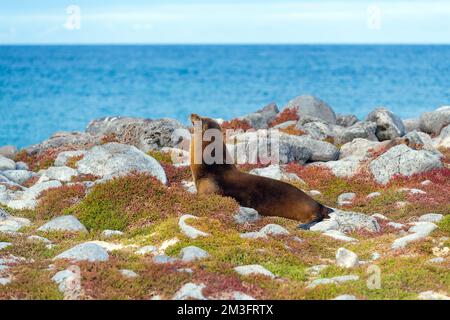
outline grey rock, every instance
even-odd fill
[[[412,194],[426,194],[426,192],[420,189],[412,188],[401,188],[397,190],[401,192],[406,192]]]
[[[31,178],[37,174],[27,170],[7,170],[2,172],[3,177],[4,176],[10,180],[20,185],[24,184],[23,183]]]
[[[373,252],[371,256],[371,260],[373,261],[377,260],[381,258],[381,255],[377,252]]]
[[[255,298],[249,295],[242,293],[243,292],[233,291],[231,299],[234,300],[256,300]]]
[[[316,196],[318,196],[322,194],[320,191],[316,190],[311,190],[307,192],[309,193],[308,194],[313,197]]]
[[[342,276],[338,276],[331,278],[331,279],[337,283],[342,283],[350,281],[357,281],[359,280],[359,276],[355,275],[344,275]]]
[[[50,180],[52,181],[47,181],[39,183],[34,184],[33,186],[29,188],[23,193],[21,201],[22,200],[36,200],[42,192],[47,190],[51,188],[57,188],[61,186],[62,186],[61,182],[54,180]]]
[[[402,229],[406,226],[404,224],[393,222],[388,222],[386,225],[395,229]]]
[[[251,232],[241,233],[240,236],[241,238],[248,239],[252,239],[267,238],[267,235],[262,233],[258,231],[254,231],[256,232]]]
[[[339,158],[344,159],[350,157],[363,160],[371,158],[372,151],[378,148],[384,144],[376,141],[373,141],[362,138],[356,138],[349,142],[348,142],[341,146],[340,150],[340,154]]]
[[[341,267],[348,268],[352,268],[358,265],[359,264],[359,260],[357,255],[353,252],[345,248],[342,247],[337,250],[336,255],[336,265]]]
[[[16,170],[29,170],[29,166],[24,162],[21,161],[17,162],[16,163]]]
[[[181,253],[181,260],[184,262],[192,262],[198,260],[204,259],[209,257],[209,254],[204,250],[195,246],[189,246],[182,249],[180,255]]]
[[[49,245],[50,243],[51,245],[51,241],[48,239],[47,238],[35,235],[30,235],[32,236],[28,236],[27,239],[28,241],[37,242],[41,242]]]
[[[102,232],[102,236],[106,238],[108,238],[116,236],[121,236],[125,234],[121,231],[117,230],[105,230]]]
[[[9,208],[17,210],[23,210],[28,209],[32,210],[36,207],[37,203],[37,201],[35,200],[22,200],[18,199],[20,200],[12,200],[7,202],[8,209]]]
[[[27,259],[17,256],[10,254],[8,256],[4,256],[0,258],[0,265],[18,264],[20,263],[27,262]]]
[[[377,127],[376,123],[363,121],[362,122],[358,122],[348,128],[344,128],[340,130],[335,129],[335,143],[344,144],[352,141],[357,138],[363,138],[372,141],[379,141],[375,135]]]
[[[260,232],[263,234],[273,236],[285,235],[289,235],[289,231],[287,230],[283,227],[279,225],[275,224],[268,224],[262,228],[261,229],[259,232]]]
[[[296,127],[297,121],[295,120],[289,120],[282,123],[276,125],[271,128],[276,129],[285,129],[292,126]]]
[[[424,235],[427,236],[433,231],[436,229],[437,229],[437,227],[434,223],[428,222],[415,222],[412,227],[411,226],[408,232],[413,233],[419,233]]]
[[[193,181],[189,181],[183,180],[182,183],[183,188],[188,192],[194,194],[198,193],[194,182]]]
[[[302,95],[304,96],[299,96],[289,101],[283,109],[291,109],[293,108],[297,110],[297,113],[300,119],[306,116],[311,116],[319,118],[329,123],[336,124],[336,116],[333,110],[323,101],[315,97],[307,95]]]
[[[366,121],[371,121],[377,123],[376,134],[379,141],[390,140],[405,135],[406,131],[405,127],[401,119],[386,108],[381,107],[374,110],[367,116]]]
[[[333,280],[328,278],[321,278],[313,281],[305,288],[310,289],[312,289],[320,285],[336,284],[337,283]]]
[[[340,295],[334,298],[333,300],[357,300],[357,299],[354,295],[344,294],[345,295]]]
[[[135,278],[139,276],[137,273],[131,270],[126,269],[122,269],[118,271],[125,277],[128,278]]]
[[[379,213],[374,213],[376,214],[372,214],[371,217],[372,217],[379,220],[388,220],[390,219],[385,216]],[[374,195],[377,196],[379,195]]]
[[[28,147],[24,149],[28,154],[35,155],[39,155],[45,152],[49,149],[66,148],[69,146],[73,147],[73,149],[82,149],[89,148],[93,146],[101,143],[101,136],[94,136],[89,134],[77,132],[56,132],[53,136],[46,140],[41,143],[34,145]]]
[[[180,268],[176,270],[179,272],[184,272],[189,274],[193,274],[193,270],[190,268]]]
[[[135,252],[135,253],[140,255],[155,254],[159,251],[158,250],[155,246],[149,245],[142,247]]]
[[[307,136],[291,136],[299,147],[305,148],[311,152],[310,161],[331,161],[339,159],[339,149],[332,144],[325,141],[321,141],[315,140]]]
[[[318,117],[317,117],[310,115],[305,115],[297,120],[296,128],[300,129],[307,124],[313,122],[319,122],[329,124],[330,126],[334,126],[334,124],[332,124]]]
[[[337,230],[329,230],[325,232],[324,231],[323,235],[330,237],[334,239],[346,242],[357,242],[358,240],[354,238],[347,236],[343,233]]]
[[[74,150],[72,151],[68,151],[60,152],[56,158],[54,164],[54,166],[65,166],[70,158],[83,156],[86,152],[85,150]]]
[[[29,219],[17,217],[10,216],[9,218],[2,220],[0,220],[0,232],[12,233],[16,233],[17,232],[23,227],[31,225],[31,221]]]
[[[328,268],[328,265],[322,264],[321,265],[317,265],[310,267],[306,269],[306,273],[310,276],[318,276],[321,272],[327,268]]]
[[[0,221],[3,221],[8,219],[12,216],[9,213],[0,208]]]
[[[444,217],[442,214],[432,213],[427,213],[429,214],[425,214],[419,217],[419,221],[424,222],[430,222],[437,223],[441,221]]]
[[[442,129],[439,135],[435,140],[433,143],[436,148],[444,148],[442,149],[450,148],[450,125],[448,125]]]
[[[252,223],[257,221],[261,218],[257,211],[255,209],[244,207],[240,207],[238,213],[233,216],[236,223],[240,224],[247,223]]]
[[[416,131],[420,131],[420,123],[419,119],[404,119],[403,121],[404,127],[405,125],[406,132],[410,132],[416,130]]]
[[[426,262],[434,264],[439,264],[445,262],[445,258],[441,257],[437,257],[435,258],[430,259]]]
[[[354,115],[345,115],[337,114],[336,119],[336,124],[343,127],[349,127],[353,125],[359,121],[357,117]]]
[[[287,230],[283,227],[279,225],[275,224],[268,224],[262,228],[258,231],[254,232],[249,232],[241,234],[240,237],[243,238],[255,239],[262,238],[267,238],[267,236],[289,235],[289,231]]]
[[[65,251],[54,258],[54,260],[63,259],[73,260],[78,261],[84,261],[86,260],[92,262],[106,261],[109,259],[109,255],[107,251],[99,245],[92,243],[82,243],[70,249]]]
[[[177,259],[171,257],[166,255],[157,255],[152,258],[153,263],[158,264],[168,264],[173,263],[177,261]]]
[[[19,190],[24,190],[26,189],[22,186],[12,181],[0,173],[0,186],[2,190],[1,191],[3,195],[2,196],[2,201],[5,202],[5,199],[8,197],[5,197],[5,194],[9,193],[10,194],[15,192],[11,190],[7,190],[7,187],[11,187],[16,188]]]
[[[9,266],[1,265],[0,266],[0,274],[3,274],[1,273],[9,269]]]
[[[181,123],[173,119],[161,119],[155,120],[139,118],[117,117],[108,117],[106,118],[98,119],[91,122],[86,129],[87,132],[97,136],[114,134],[117,140],[121,143],[132,145],[145,152],[152,150],[159,150],[164,147],[176,147],[180,141],[177,138],[175,132],[186,128]]]
[[[432,151],[437,152],[433,144],[435,144],[434,143],[431,137],[426,133],[415,131],[411,131],[401,138],[399,141],[404,144],[413,149],[419,150],[423,149]]]
[[[14,160],[18,152],[17,146],[7,145],[5,146],[0,147],[0,156]]]
[[[339,225],[336,220],[328,219],[317,223],[310,228],[310,231],[314,231],[325,232],[331,230],[337,230],[339,227]]]
[[[264,168],[257,168],[250,171],[249,173],[252,174],[269,178],[277,180],[285,180],[297,182],[301,183],[305,183],[304,181],[295,174],[293,173],[287,173],[283,171],[280,165],[274,164]]]
[[[117,143],[108,143],[104,145],[94,147],[86,152],[83,158],[77,163],[78,171],[83,174],[91,174],[102,177],[111,177],[125,175],[131,172],[146,172],[154,176],[164,184],[168,183],[164,170],[158,162],[153,158],[139,150],[136,147]]]
[[[371,199],[382,195],[381,194],[380,192],[373,192],[369,194],[366,196],[366,198]]]
[[[63,182],[69,182],[71,181],[73,177],[77,176],[78,174],[77,170],[74,169],[66,166],[62,166],[58,167],[50,167],[47,169],[39,172],[40,178],[37,183],[40,183],[51,180],[55,180]]]
[[[450,297],[444,294],[436,292],[429,290],[431,291],[427,291],[419,293],[418,298],[418,299],[423,300],[450,300]]]
[[[437,135],[440,133],[443,128],[450,124],[450,106],[444,106],[433,111],[429,112],[422,113],[419,119],[420,123],[420,130],[427,133]]]
[[[312,153],[310,149],[302,145],[298,139],[298,136],[289,135],[278,131],[259,130],[251,132],[241,133],[234,136],[237,142],[236,144],[227,144],[227,148],[231,157],[237,164],[250,163],[257,163],[258,157],[258,153],[261,153],[261,150],[267,150],[267,155],[269,158],[278,156],[279,159],[274,159],[281,164],[286,164],[291,162],[304,163],[311,158]]]
[[[409,243],[417,241],[425,238],[433,231],[438,227],[435,224],[430,222],[418,222],[412,227],[408,230],[409,234],[403,237],[396,239],[393,243],[391,247],[393,250],[405,248]]]
[[[380,226],[375,218],[361,213],[356,212],[346,211],[335,209],[335,211],[330,214],[330,218],[338,223],[338,230],[342,232],[347,232],[356,231],[362,229],[372,232],[380,232]]]
[[[339,195],[337,199],[337,202],[339,206],[348,205],[350,205],[353,201],[356,196],[356,194],[354,193],[343,193]]]
[[[244,276],[253,275],[264,275],[274,279],[275,275],[274,274],[262,266],[258,265],[254,264],[256,265],[248,265],[235,267],[234,270],[239,274]]]
[[[10,170],[14,170],[16,169],[16,165],[14,161],[10,159],[0,155],[0,171]]]
[[[53,219],[36,230],[44,232],[57,231],[81,232],[87,232],[86,227],[75,217],[71,215],[67,215],[65,216],[61,216]]]
[[[349,157],[335,161],[329,161],[319,165],[329,168],[335,176],[343,178],[350,178],[357,174],[361,169],[362,160],[356,157]]]
[[[299,143],[298,137],[290,135],[285,134],[281,134],[279,141],[279,156],[281,164],[286,164],[292,162],[296,162],[302,164],[309,160],[312,155],[312,151],[307,147]]]
[[[263,129],[268,128],[268,124],[275,119],[279,111],[277,105],[274,103],[272,103],[255,112],[239,118],[241,120],[246,120],[253,128],[258,129]]]
[[[62,271],[60,271],[55,274],[52,278],[52,282],[53,280],[57,285],[58,283],[58,288],[61,293],[65,293],[68,288],[69,283],[73,280],[76,279],[77,275],[76,273],[68,269]]]
[[[309,136],[314,139],[321,140],[325,139],[329,137],[334,137],[334,133],[332,128],[329,124],[322,122],[314,121],[301,126],[297,126],[296,128],[306,132]]]
[[[311,282],[306,288],[310,289],[314,289],[316,287],[320,285],[326,285],[331,284],[338,285],[345,282],[351,281],[355,281],[359,280],[359,276],[355,275],[347,275],[343,276],[339,276],[331,278],[325,278],[317,279]]]
[[[8,247],[12,245],[12,243],[8,242],[0,242],[0,250],[6,249]]]
[[[384,184],[388,183],[393,176],[399,174],[405,176],[410,176],[416,173],[420,173],[428,171],[432,169],[442,167],[440,156],[430,151],[423,150],[417,151],[412,149],[405,145],[401,144],[392,148],[371,162],[369,168],[378,183]]]
[[[173,295],[173,300],[185,300],[189,299],[202,300],[207,300],[203,294],[202,290],[206,287],[203,283],[199,284],[192,283],[188,283],[184,285],[175,293],[174,297]]]
[[[7,285],[11,283],[12,281],[11,277],[0,277],[0,285]]]
[[[193,227],[188,225],[185,221],[188,219],[198,219],[198,217],[192,215],[186,214],[182,216],[181,216],[179,220],[179,226],[181,230],[186,236],[190,238],[195,239],[198,237],[205,237],[209,236],[209,234],[205,232],[199,230]]]

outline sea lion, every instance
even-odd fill
[[[250,174],[240,171],[234,164],[226,163],[206,163],[203,159],[203,152],[211,142],[204,139],[203,135],[206,130],[211,129],[221,130],[220,125],[212,119],[192,114],[191,121],[193,125],[201,123],[201,134],[193,134],[190,147],[191,169],[193,178],[198,194],[217,194],[234,198],[241,206],[253,208],[260,214],[266,216],[277,216],[296,220],[302,222],[299,227],[303,229],[307,229],[326,218],[333,210],[321,204],[293,185],[277,180]],[[226,146],[223,140],[223,135],[220,135],[222,141],[217,141],[223,144],[223,158],[227,157],[228,153]]]

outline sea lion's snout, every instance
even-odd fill
[[[193,124],[198,121],[201,121],[201,117],[197,114],[194,114],[194,113],[190,115],[190,119],[192,123]]]

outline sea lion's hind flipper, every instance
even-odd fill
[[[319,212],[316,215],[316,219],[313,220],[307,223],[301,224],[298,226],[299,228],[304,230],[308,230],[313,226],[319,222],[323,221],[324,219],[329,218],[329,214],[333,212],[334,210],[325,206],[321,205]]]
[[[308,230],[313,226],[319,222],[320,221],[312,221],[312,222],[301,224],[297,227],[300,229],[304,230]]]

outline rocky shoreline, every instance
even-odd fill
[[[123,117],[111,117],[91,121],[84,132],[59,132],[41,143],[19,150],[9,146],[0,147],[0,299],[187,299],[380,299],[449,299],[450,173],[450,106],[421,114],[419,118],[403,120],[384,107],[376,108],[362,120],[353,115],[338,115],[324,101],[312,96],[299,96],[280,109],[272,103],[258,111],[235,119],[220,120],[223,128],[253,130],[256,134],[278,129],[280,133],[280,164],[240,164],[242,170],[292,183],[323,203],[336,209],[331,218],[316,225],[309,231],[299,230],[294,221],[270,217],[262,217],[253,209],[240,207],[234,200],[217,196],[197,197],[186,161],[189,156],[173,133],[190,129],[174,119],[155,120]],[[367,288],[367,267],[377,265],[381,271],[381,288]],[[245,150],[252,148],[251,133],[240,133],[235,137]],[[183,155],[180,163],[174,163],[169,155],[174,152]]]

